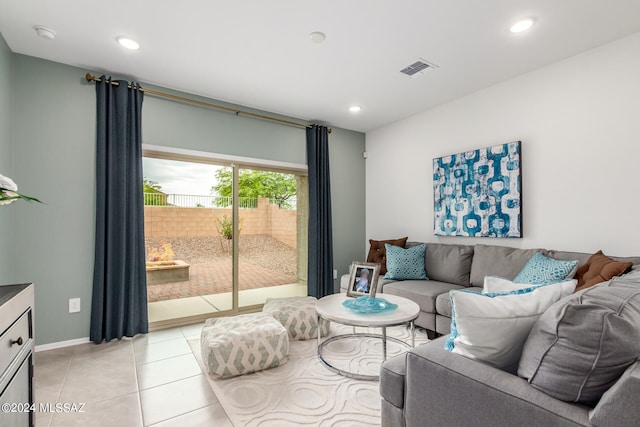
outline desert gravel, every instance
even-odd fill
[[[297,257],[295,249],[270,236],[264,235],[241,235],[239,239],[240,243],[240,258],[258,266],[296,277],[296,261]],[[202,264],[227,260],[231,263],[231,241],[217,237],[182,237],[176,238],[168,237],[166,238],[146,238],[146,245],[147,253],[150,248],[160,246],[162,240],[170,243],[175,253],[174,259],[182,260],[190,264]]]

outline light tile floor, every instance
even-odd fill
[[[130,427],[152,426],[162,427],[185,426],[205,426],[226,427],[232,425],[200,369],[188,345],[187,340],[199,337],[202,324],[188,326],[158,331],[128,339],[98,345],[87,344],[35,353],[35,393],[36,403],[84,403],[84,413],[36,413],[36,427],[80,426],[104,427]]]

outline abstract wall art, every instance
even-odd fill
[[[513,142],[433,159],[434,227],[435,235],[448,236],[521,238],[521,141]]]

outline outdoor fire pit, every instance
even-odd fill
[[[173,261],[163,261],[147,262],[146,267],[147,285],[151,285],[169,283],[188,281],[189,279],[189,264],[180,260],[175,260]]]

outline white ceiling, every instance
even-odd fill
[[[349,129],[368,131],[515,76],[622,37],[640,31],[640,0],[427,0],[188,0],[184,1],[124,0],[91,3],[75,0],[0,0],[0,30],[12,51],[169,88]],[[398,71],[421,57],[440,67],[419,78],[408,78]],[[509,34],[508,27],[518,17],[536,16],[538,22],[527,34]],[[126,51],[115,42],[118,35],[128,35],[140,42],[139,51]],[[50,26],[58,34],[53,42],[36,36],[33,25]],[[328,36],[323,44],[310,43],[309,32],[322,31]],[[358,115],[347,111],[352,103],[363,107]]]

